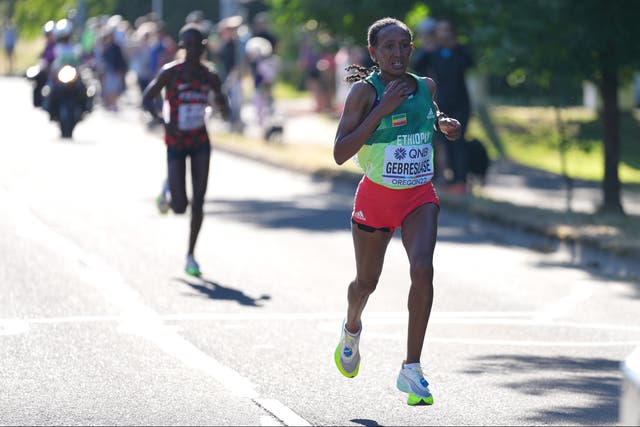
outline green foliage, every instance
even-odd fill
[[[305,0],[267,0],[276,18],[276,24],[280,27],[290,27],[297,24],[303,24],[310,20],[315,20],[319,25],[319,29],[328,31],[339,38],[347,38],[366,45],[366,33],[368,26],[378,19],[388,16],[404,19],[405,15],[414,8],[414,5],[423,3],[415,1],[411,2],[405,1],[392,2],[387,0],[353,0],[331,1]]]
[[[77,7],[77,0],[24,0],[16,2],[14,18],[22,36],[30,38],[38,36],[41,32],[42,27],[44,23],[50,20],[57,20],[68,17],[68,14]],[[85,0],[87,8],[87,16],[95,16],[101,14],[111,14],[114,9],[116,0]]]
[[[577,81],[587,79],[599,82],[603,67],[616,66],[620,71],[620,77],[627,80],[631,75],[631,70],[640,66],[640,44],[629,41],[640,39],[640,26],[637,21],[640,11],[640,2],[596,0],[534,0],[522,1],[500,0],[443,0],[437,3],[438,10],[447,10],[463,22],[458,27],[467,31],[478,55],[478,65],[486,71],[510,76],[511,83],[522,84],[529,82],[547,90],[552,94],[562,95],[562,91]]]
[[[423,3],[417,3],[411,10],[407,12],[404,21],[407,25],[415,31],[421,21],[431,16],[429,7]]]

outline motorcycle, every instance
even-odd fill
[[[47,84],[43,87],[42,92],[44,99],[44,107],[49,113],[52,120],[58,121],[63,138],[71,138],[75,127],[82,118],[93,109],[93,102],[96,91],[95,86],[85,84],[84,80],[81,76],[78,68],[70,65],[65,65],[59,69]]]

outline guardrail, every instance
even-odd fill
[[[621,364],[621,370],[623,374],[623,378],[620,405],[619,419],[620,425],[631,426],[640,426],[640,347],[637,347]]]

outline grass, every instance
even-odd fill
[[[491,108],[490,113],[493,123],[505,149],[506,156],[518,163],[556,173],[562,173],[559,145],[559,133],[557,129],[554,109],[550,107],[526,107],[499,106]],[[562,117],[566,124],[566,132],[568,137],[567,162],[567,173],[574,178],[593,181],[601,181],[604,173],[604,166],[602,136],[602,125],[596,113],[581,107],[562,108]],[[620,122],[621,159],[619,170],[621,182],[635,186],[640,185],[640,125],[637,112],[622,114]],[[468,136],[490,141],[477,118],[473,118],[469,126]],[[495,158],[497,154],[495,147],[490,147],[490,154]]]
[[[303,91],[299,90],[296,86],[287,82],[281,81],[277,81],[273,88],[273,95],[275,99],[297,99],[310,97],[312,95],[307,91]]]

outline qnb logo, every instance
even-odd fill
[[[394,156],[396,160],[402,160],[406,158],[407,154],[407,152],[405,148],[403,147],[398,147],[394,152]]]

